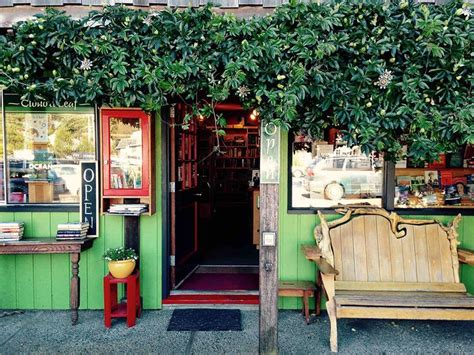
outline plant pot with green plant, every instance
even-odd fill
[[[136,263],[138,256],[133,248],[126,249],[123,247],[118,247],[116,248],[110,248],[105,252],[104,257],[105,260],[108,261],[108,268],[113,277],[118,278],[125,278],[129,276],[134,271]]]

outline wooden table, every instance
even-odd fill
[[[80,303],[80,290],[79,267],[80,253],[84,250],[89,249],[93,244],[94,239],[90,238],[83,240],[69,240],[59,241],[54,238],[26,238],[19,241],[0,241],[0,254],[71,254],[72,271],[72,275],[70,283],[70,306],[72,317],[72,325],[76,325],[78,320],[78,310]]]

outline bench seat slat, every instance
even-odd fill
[[[361,306],[388,307],[416,307],[439,308],[469,308],[474,310],[474,297],[470,297],[465,294],[454,294],[454,297],[447,297],[446,294],[442,295],[429,293],[423,294],[417,294],[401,292],[390,292],[392,293],[382,292],[346,293],[338,294],[336,291],[335,300],[337,306],[344,306],[348,305]]]
[[[339,290],[373,291],[397,291],[440,292],[462,292],[466,293],[466,289],[463,283],[428,282],[424,283],[414,282],[369,282],[347,281],[335,281],[335,287],[336,291]]]
[[[405,319],[428,320],[474,320],[474,309],[463,309],[449,308],[445,309],[441,308],[428,308],[384,307],[374,307],[352,306],[343,306],[337,308],[337,318],[353,318],[386,319]]]

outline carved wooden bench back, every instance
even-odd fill
[[[356,286],[360,282],[383,282],[387,284],[379,289],[386,289],[393,283],[459,283],[459,265],[457,253],[456,227],[461,217],[456,217],[452,225],[447,227],[434,220],[404,220],[394,213],[389,213],[382,209],[364,208],[337,210],[345,215],[337,220],[328,223],[320,212],[321,225],[316,228],[316,238],[324,256],[339,272],[336,278],[336,288],[346,287],[361,288]],[[441,289],[447,289],[444,285]]]

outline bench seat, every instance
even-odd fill
[[[465,249],[460,250],[458,258],[457,228],[461,219],[460,214],[447,226],[435,220],[410,220],[402,218],[395,213],[376,208],[356,207],[335,210],[343,214],[342,218],[328,222],[320,211],[317,212],[321,222],[314,230],[318,247],[303,250],[308,259],[314,261],[318,267],[328,298],[326,305],[331,327],[330,342],[332,351],[337,352],[337,319],[344,318],[403,319],[434,320],[474,320],[474,297],[469,295],[459,276],[459,262],[470,264],[474,262],[474,253]]]
[[[472,313],[471,318],[474,317],[474,297],[459,293],[445,293],[423,292],[386,292],[380,291],[370,292],[364,291],[360,292],[346,291],[336,291],[334,298],[337,307],[352,306],[368,306],[376,308],[379,307],[400,307],[404,308],[408,307],[423,308],[455,308],[472,309]]]

